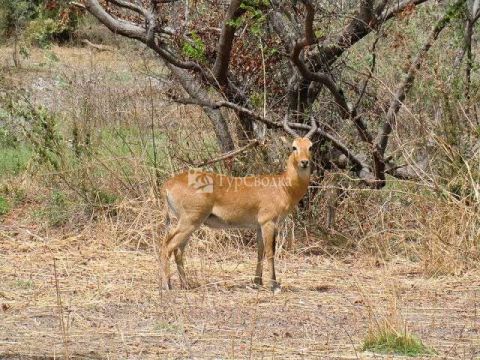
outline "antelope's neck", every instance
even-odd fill
[[[298,169],[298,166],[294,162],[293,156],[290,156],[287,163],[287,167],[284,173],[285,180],[285,189],[292,201],[293,205],[296,205],[303,197],[307,191],[310,180],[310,169],[306,169],[303,171]]]

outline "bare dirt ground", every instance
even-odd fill
[[[460,277],[422,278],[414,264],[393,261],[385,265],[373,260],[350,258],[340,261],[329,257],[302,254],[300,244],[294,252],[279,251],[277,262],[278,274],[284,290],[275,296],[266,288],[258,291],[250,287],[256,256],[253,248],[232,244],[216,248],[196,237],[187,250],[188,273],[200,286],[190,291],[179,290],[176,273],[173,280],[178,289],[167,292],[159,292],[157,273],[158,263],[153,248],[130,249],[117,240],[111,223],[88,228],[77,235],[38,233],[34,227],[14,225],[8,219],[0,227],[4,237],[0,243],[0,315],[0,358],[13,359],[63,358],[67,350],[70,358],[148,359],[169,358],[228,359],[239,358],[311,358],[328,359],[383,358],[360,349],[370,323],[393,316],[387,313],[394,311],[405,321],[405,326],[438,352],[435,358],[474,359],[480,356],[480,323],[478,314],[480,278],[478,271],[465,274]],[[54,270],[54,258],[56,263],[58,295]]]

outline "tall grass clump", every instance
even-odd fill
[[[363,343],[362,351],[369,351],[386,354],[393,354],[409,356],[433,355],[435,354],[434,350],[424,345],[420,339],[404,330],[405,331],[399,332],[387,323],[380,325],[374,329],[370,329],[368,334]]]
[[[369,324],[366,336],[363,341],[362,350],[385,354],[394,354],[408,356],[413,356],[432,355],[437,354],[435,350],[425,345],[422,340],[410,332],[407,326],[407,322],[403,320],[397,305],[397,294],[396,289],[392,288],[388,295],[388,302],[386,312],[377,305],[372,303],[366,293],[364,296],[367,303],[367,307],[369,318]]]

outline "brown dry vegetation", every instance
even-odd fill
[[[96,150],[78,166],[68,165],[59,173],[31,159],[22,174],[2,177],[2,192],[13,205],[0,222],[0,358],[109,358],[113,359],[178,358],[371,358],[380,356],[360,350],[370,329],[386,321],[405,327],[445,359],[474,359],[480,357],[480,328],[479,307],[480,271],[478,267],[480,226],[476,207],[435,187],[435,180],[419,184],[391,181],[384,190],[361,189],[352,179],[335,179],[333,174],[326,177],[308,209],[288,219],[278,245],[278,274],[284,291],[274,297],[268,289],[254,290],[250,285],[256,258],[251,233],[199,230],[187,248],[187,273],[199,286],[191,291],[160,292],[155,242],[163,235],[163,212],[155,197],[155,172],[152,165],[152,153],[145,144],[151,141],[151,124],[156,128],[159,177],[161,181],[175,170],[218,154],[211,128],[196,107],[181,107],[167,102],[162,94],[170,85],[158,80],[165,72],[148,52],[131,46],[122,51],[96,53],[86,49],[53,47],[49,52],[34,50],[21,69],[10,67],[10,49],[1,49],[5,87],[29,89],[32,102],[43,105],[59,119],[59,131],[65,140],[72,140],[72,127],[78,126],[81,139],[89,138]],[[267,156],[260,148],[248,154],[250,161],[239,158],[233,170],[242,173],[274,172],[282,168],[285,151],[279,141],[269,140]],[[335,230],[325,230],[326,206],[323,195],[342,182],[348,194],[339,205]],[[102,193],[116,201],[94,202]],[[53,52],[60,61],[49,61],[48,53]]]

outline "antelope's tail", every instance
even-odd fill
[[[171,222],[170,209],[168,198],[168,194],[166,189],[164,185],[161,188],[161,197],[163,201],[164,213],[165,214],[164,219],[164,223],[165,231],[167,231],[170,226]]]

